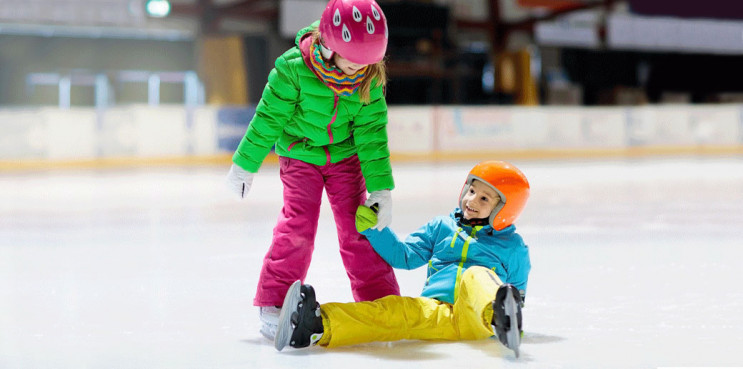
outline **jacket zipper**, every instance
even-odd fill
[[[468,251],[469,245],[472,239],[475,238],[478,229],[477,227],[473,227],[471,234],[468,236],[463,245],[461,256],[461,260],[457,269],[457,272],[455,280],[454,292],[453,296],[455,301],[457,299],[459,287],[460,282],[465,262],[466,262],[467,258]]]
[[[334,93],[334,107],[333,105],[334,114],[331,120],[327,126],[327,131],[329,138],[329,145],[333,143],[334,139],[332,132],[331,126],[335,121],[337,117],[338,111],[338,106],[339,98],[338,94]],[[331,157],[327,145],[322,147],[326,154],[326,165],[329,165],[331,162]]]
[[[326,128],[329,138],[329,144],[332,144],[334,141],[334,139],[331,126],[335,121],[337,117],[338,112],[338,108],[339,96],[336,94],[334,94],[334,107],[333,105],[334,114],[331,120]],[[331,164],[331,158],[327,144],[323,148],[325,152],[326,156],[326,165]],[[291,151],[293,147],[297,144],[301,142],[307,142],[309,139],[306,137],[301,140],[296,141],[292,143],[288,146],[287,151]]]

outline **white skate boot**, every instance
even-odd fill
[[[273,306],[261,306],[259,310],[259,316],[261,323],[260,333],[265,337],[270,340],[274,340],[278,324],[279,316],[281,308]]]

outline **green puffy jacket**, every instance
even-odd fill
[[[309,43],[305,39],[316,26],[317,22],[297,33],[296,46],[288,50],[276,60],[275,67],[269,74],[268,81],[246,133],[233,156],[233,162],[247,171],[256,173],[275,143],[277,155],[293,158],[316,165],[335,163],[357,154],[361,164],[361,169],[369,192],[394,188],[386,134],[387,108],[382,86],[372,86],[369,105],[361,103],[358,92],[350,96],[339,96],[324,84],[305,63],[303,55],[307,56]]]

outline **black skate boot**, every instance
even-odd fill
[[[521,342],[522,326],[521,299],[519,291],[512,284],[504,284],[499,287],[493,302],[493,313],[492,324],[495,332],[500,342],[510,349],[514,351],[516,357],[519,358],[519,347]]]
[[[276,335],[274,341],[275,347],[279,352],[287,345],[296,348],[303,348],[316,344],[322,336],[324,330],[320,313],[320,304],[316,302],[314,288],[309,285],[302,285],[300,281],[296,281],[290,287],[285,298],[279,317]]]

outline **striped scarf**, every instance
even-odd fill
[[[322,57],[318,45],[314,43],[310,47],[311,56],[310,61],[316,73],[329,88],[339,95],[346,96],[350,96],[357,90],[364,78],[368,67],[364,67],[352,75],[347,75],[339,68],[327,65],[325,61]]]

